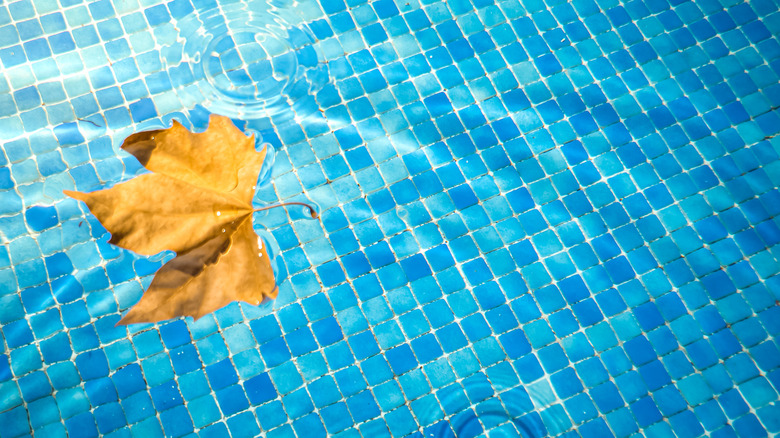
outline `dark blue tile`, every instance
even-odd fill
[[[666,371],[663,365],[658,359],[640,367],[639,372],[648,387],[652,392],[672,382],[669,375]]]
[[[111,403],[109,404],[101,405],[94,410],[95,418],[98,428],[101,434],[106,434],[115,430],[125,425],[127,421],[124,413],[119,403]]]
[[[4,334],[9,347],[12,348],[23,346],[32,343],[34,339],[33,333],[27,321],[23,319],[21,319],[6,325],[3,329]]]
[[[645,336],[639,336],[625,343],[624,345],[626,352],[634,364],[638,366],[642,365],[656,358],[656,354],[651,345]]]
[[[594,324],[604,319],[601,311],[596,303],[593,299],[588,299],[579,302],[573,305],[572,309],[581,326],[586,327]]]
[[[69,435],[88,437],[98,436],[98,431],[93,414],[89,412],[84,412],[65,420],[65,425]]]
[[[88,380],[106,376],[108,375],[108,363],[105,354],[102,350],[93,350],[80,354],[76,357],[75,362],[83,379]]]
[[[45,362],[50,363],[56,362],[69,359],[73,353],[68,339],[66,333],[60,333],[41,342],[40,347],[43,358]]]
[[[245,392],[250,402],[254,405],[259,405],[277,398],[277,392],[272,382],[268,373],[263,373],[248,380],[243,383]]]
[[[743,347],[737,338],[730,330],[723,330],[714,334],[710,337],[713,347],[716,351],[719,357],[726,358],[742,350]]]
[[[706,368],[717,362],[717,356],[707,340],[702,339],[686,346],[686,349],[692,362],[697,368],[702,369]]]
[[[167,348],[172,349],[179,346],[192,342],[186,323],[183,321],[177,321],[160,326],[160,335]]]
[[[342,282],[345,280],[345,276],[344,271],[342,267],[337,261],[332,261],[318,267],[317,272],[325,285],[328,286],[334,285]]]
[[[289,350],[283,338],[279,337],[263,344],[260,348],[260,352],[267,366],[272,367],[283,363],[289,360],[291,357]],[[215,377],[219,380],[219,376]]]
[[[662,416],[651,397],[645,397],[631,404],[631,409],[638,423],[641,427],[645,427],[656,422],[661,420]]]
[[[121,399],[123,399],[142,390],[146,389],[147,386],[140,367],[138,364],[129,364],[129,365],[118,370],[111,377],[118,394]]]
[[[647,302],[633,309],[634,315],[644,331],[650,331],[664,323],[664,319],[660,311],[658,306],[651,302]]]
[[[299,356],[308,353],[317,349],[317,344],[310,329],[306,327],[303,327],[285,335],[286,340],[291,352],[293,356]]]
[[[44,373],[40,371],[36,371],[20,378],[18,383],[22,396],[27,403],[31,402],[52,393],[52,387]]]
[[[441,356],[443,352],[439,342],[434,335],[429,333],[413,340],[410,344],[419,362],[423,364],[431,361]],[[391,366],[393,366],[393,371],[397,373],[396,368],[391,361]]]
[[[182,397],[178,389],[177,381],[172,380],[149,389],[156,411],[163,411],[183,404],[184,402]]]
[[[570,397],[583,391],[583,386],[573,368],[567,368],[556,373],[551,376],[551,382],[556,392],[560,398],[565,399]]]
[[[414,355],[411,347],[407,344],[404,344],[399,347],[386,351],[386,357],[395,374],[400,375],[405,373],[417,366],[417,360]]]
[[[223,414],[229,416],[245,410],[249,407],[249,403],[245,394],[245,393],[240,385],[233,385],[217,391],[216,394],[217,401]]]
[[[52,227],[58,223],[58,218],[56,210],[54,207],[37,206],[29,209],[25,212],[25,217],[29,226],[35,231],[41,231]]]
[[[431,269],[422,254],[418,254],[401,261],[401,266],[409,280],[413,281],[431,274]]]
[[[194,427],[190,418],[190,416],[184,406],[179,406],[160,413],[160,419],[165,433],[174,436],[181,436],[193,431]]]

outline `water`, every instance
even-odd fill
[[[251,1],[95,2],[23,0],[0,5],[0,302],[0,437],[35,436],[459,436],[518,437],[567,436],[765,436],[780,433],[779,271],[780,132],[780,12],[773,1],[492,1],[262,2]],[[201,319],[116,327],[121,314],[138,300],[169,252],[145,258],[107,244],[108,234],[83,205],[62,196],[62,190],[93,191],[136,176],[143,169],[117,147],[129,133],[169,126],[174,119],[195,130],[205,129],[210,111],[225,114],[274,153],[259,181],[255,206],[284,201],[317,203],[321,220],[305,220],[301,211],[277,209],[255,214],[255,228],[269,243],[281,281],[278,299],[256,307],[234,303]]]
[[[215,5],[204,5],[176,22],[177,37],[165,42],[161,50],[162,60],[183,103],[189,106],[202,105],[217,113],[246,120],[262,119],[282,123],[308,116],[317,109],[313,97],[328,80],[328,67],[317,46],[319,42],[306,24],[307,10],[318,7],[307,2],[226,1]]]

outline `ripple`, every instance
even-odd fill
[[[317,47],[317,40],[299,12],[306,2],[295,2],[243,0],[220,2],[219,6],[196,11],[174,24],[179,33],[176,39],[161,49],[161,56],[174,90],[187,107],[202,106],[211,112],[245,120],[268,119],[278,124],[306,117],[318,109],[313,97],[329,79],[328,68]]]
[[[541,379],[527,385],[518,384],[515,376],[507,369],[500,367],[489,371],[489,377],[483,372],[479,372],[460,381],[437,390],[434,395],[410,402],[420,424],[425,425],[424,438],[468,438],[480,436],[502,437],[538,438],[558,435],[570,429],[571,424],[557,397],[546,379]]]

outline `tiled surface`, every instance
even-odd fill
[[[328,1],[305,10],[332,81],[317,93],[315,115],[280,128],[266,121],[249,123],[277,148],[274,183],[257,194],[263,200],[311,198],[323,208],[322,221],[301,221],[277,211],[258,220],[275,238],[286,279],[272,308],[231,305],[201,320],[115,328],[120,312],[136,301],[160,264],[160,257],[140,257],[107,244],[108,235],[83,206],[60,195],[63,189],[93,190],[134,175],[139,166],[111,144],[136,130],[177,119],[203,128],[206,112],[185,109],[160,61],[160,48],[176,37],[176,23],[195,9],[188,0],[159,4],[153,1],[23,0],[0,5],[0,285],[0,320],[3,346],[0,367],[0,436],[147,436],[375,436],[499,434],[609,436],[760,436],[780,433],[780,351],[775,337],[780,330],[780,191],[780,118],[780,13],[775,1],[514,1]]]

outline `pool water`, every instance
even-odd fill
[[[645,0],[502,1],[332,0],[313,2],[102,0],[24,0],[0,3],[0,340],[0,436],[179,436],[356,437],[413,436],[754,437],[780,434],[780,219],[780,8],[776,2]],[[205,129],[210,111],[224,114],[275,151],[271,179],[257,189],[257,204],[299,200],[319,205],[319,221],[279,209],[255,216],[255,226],[274,246],[280,285],[278,300],[258,306],[234,303],[201,319],[114,327],[171,253],[144,257],[108,244],[109,235],[84,205],[62,195],[63,190],[93,191],[133,177],[143,169],[118,146],[130,133],[169,126],[174,119],[197,131]]]

